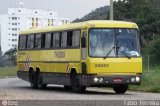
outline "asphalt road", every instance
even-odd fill
[[[56,106],[58,106],[62,105],[67,106],[91,106],[89,105],[96,106],[101,106],[99,105],[106,106],[118,106],[125,105],[127,106],[131,104],[129,103],[135,103],[131,105],[138,106],[138,105],[147,106],[160,106],[160,94],[156,93],[135,92],[129,91],[125,93],[127,94],[119,95],[115,94],[113,90],[104,88],[87,88],[86,93],[82,94],[77,94],[67,90],[63,88],[63,86],[54,85],[50,85],[44,90],[35,90],[30,88],[30,84],[29,83],[17,78],[6,78],[4,79],[0,79],[0,100],[10,100],[7,102],[15,103],[22,104],[28,106],[29,104],[33,104],[36,106],[36,103],[38,103],[37,106],[41,105],[45,103],[45,105],[51,106],[51,103],[53,106],[56,104],[60,104]],[[0,105],[2,105],[1,102]]]

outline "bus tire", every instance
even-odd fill
[[[29,76],[31,87],[31,88],[36,89],[38,88],[37,80],[36,76],[37,77],[35,72],[32,70],[31,72],[30,70]]]
[[[71,85],[72,91],[77,93],[81,93],[85,92],[86,88],[85,86],[81,86],[80,83],[79,78],[76,72],[73,72],[71,75]]]
[[[73,89],[70,87],[72,86],[65,86],[64,84],[64,89],[69,90]]]
[[[114,90],[116,94],[124,94],[128,89],[128,85],[116,85],[118,86],[114,86],[113,89]]]
[[[37,76],[37,85],[39,89],[45,89],[47,86],[47,84],[44,84],[43,82],[43,78],[40,74],[40,71]]]

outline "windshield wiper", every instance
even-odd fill
[[[125,51],[120,51],[129,59],[131,59],[131,55],[130,57]]]
[[[104,58],[105,60],[109,55],[115,48],[116,47],[112,47],[109,51]]]

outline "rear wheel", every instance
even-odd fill
[[[36,73],[32,70],[33,71],[30,71],[29,75],[30,85],[31,83],[31,88],[36,89],[38,88],[37,79]]]
[[[79,78],[76,72],[73,72],[71,75],[71,87],[74,92],[81,93],[85,92],[86,88],[85,86],[81,86],[80,83]]]
[[[117,94],[124,94],[128,89],[128,85],[116,85],[118,86],[114,86],[113,89]]]
[[[38,74],[37,77],[38,75],[37,80],[37,84],[39,89],[45,89],[47,86],[48,85],[43,83],[43,78],[40,74],[39,72]]]

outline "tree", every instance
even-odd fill
[[[6,52],[5,51],[5,55],[9,56],[8,57],[8,60],[11,60],[14,65],[16,65],[16,57],[17,49],[15,48],[13,48],[11,49]]]

